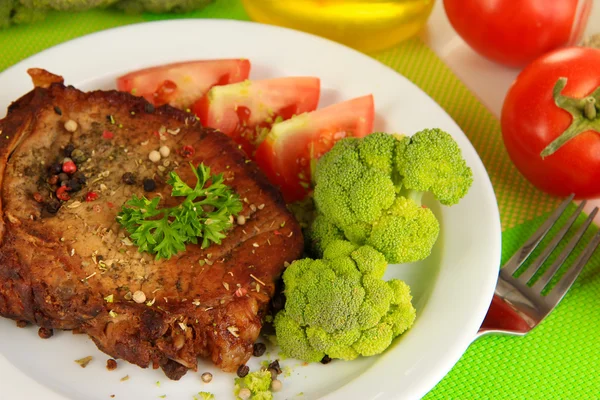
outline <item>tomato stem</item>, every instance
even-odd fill
[[[570,113],[572,117],[572,121],[568,128],[545,148],[543,150],[540,155],[544,158],[555,153],[559,149],[570,140],[582,133],[591,130],[600,132],[600,118],[598,118],[598,110],[597,105],[600,100],[600,87],[595,89],[593,93],[583,98],[574,98],[560,94],[567,83],[567,78],[562,77],[558,79],[553,89],[553,96],[556,105]]]
[[[593,120],[595,119],[597,115],[596,105],[596,101],[597,100],[592,97],[586,97],[585,99],[586,101],[584,107],[584,113],[585,117],[589,120]]]

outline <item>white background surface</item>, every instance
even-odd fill
[[[377,105],[376,130],[413,132],[426,127],[439,127],[455,137],[474,173],[474,183],[468,194],[458,205],[449,208],[431,207],[441,220],[441,233],[432,255],[426,261],[400,267],[390,266],[385,278],[399,277],[411,285],[418,317],[414,327],[381,356],[336,364],[334,368],[317,364],[296,368],[290,377],[285,378],[284,390],[277,398],[292,398],[301,390],[306,400],[322,396],[328,399],[414,399],[426,393],[450,369],[471,342],[487,310],[495,284],[500,253],[500,233],[499,218],[492,188],[483,166],[466,137],[442,109],[407,80],[385,66],[362,54],[306,34],[243,22],[216,20],[197,21],[174,20],[155,23],[162,26],[129,26],[79,39],[41,53],[0,74],[0,109],[31,88],[31,84],[24,71],[30,67],[43,67],[63,75],[67,83],[85,90],[114,87],[114,77],[138,68],[185,59],[206,58],[247,57],[253,61],[252,78],[292,75],[313,75],[322,78],[322,106],[372,92]],[[120,399],[150,399],[166,393],[169,399],[187,399],[200,390],[216,391],[218,399],[230,397],[233,376],[218,374],[209,386],[201,386],[198,373],[190,373],[179,382],[169,382],[160,371],[142,370],[122,362],[117,371],[108,373],[103,367],[107,356],[99,352],[84,336],[61,332],[48,341],[39,340],[34,326],[16,334],[14,322],[2,319],[0,323],[0,351],[16,366],[38,381],[72,398],[106,400],[112,392]],[[0,359],[0,397],[4,399],[40,398],[56,400],[61,398],[18,373],[6,360]],[[95,355],[95,361],[83,370],[72,361],[87,355]],[[341,70],[335,65],[313,61],[333,56],[340,65],[349,66]],[[197,38],[211,35],[219,40],[198,42]],[[120,383],[119,378],[125,374],[133,376],[131,381]],[[74,53],[79,56],[77,63],[65,63]],[[130,57],[132,43],[136,43],[136,58]],[[200,372],[210,368],[204,363]],[[154,383],[161,380],[160,390]],[[254,369],[259,361],[252,359]]]

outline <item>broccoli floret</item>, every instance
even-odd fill
[[[411,200],[403,197],[398,197],[387,213],[374,224],[366,243],[381,251],[390,262],[412,262],[424,259],[428,257],[439,235],[439,222],[431,210],[418,205]]]
[[[241,378],[236,378],[235,381],[234,392],[236,399],[241,399],[239,395],[241,389],[246,388],[251,391],[251,399],[268,400],[272,400],[273,396],[270,390],[272,379],[271,371],[266,370],[262,370],[258,371],[252,372]]]
[[[426,129],[410,137],[408,145],[396,153],[396,166],[403,179],[403,187],[409,191],[408,195],[418,204],[420,204],[422,193],[431,192],[443,205],[450,205],[457,204],[461,198],[465,196],[473,181],[472,172],[466,163],[457,144],[449,134],[439,129]]]
[[[439,235],[439,224],[431,209],[422,206],[421,199],[424,192],[430,192],[444,205],[456,204],[468,191],[472,183],[472,172],[462,157],[459,148],[450,135],[438,129],[419,131],[413,137],[375,133],[361,139],[355,138],[342,139],[319,160],[316,167],[314,197],[316,216],[306,234],[312,255],[319,257],[331,241],[344,238],[358,245],[367,244],[383,253],[389,263],[402,263],[418,261],[428,256]]]
[[[334,240],[323,250],[323,259],[304,259],[293,262],[283,274],[286,297],[286,307],[276,315],[274,322],[278,343],[283,353],[287,356],[310,362],[320,361],[326,355],[332,358],[351,360],[361,356],[369,356],[381,353],[390,345],[393,339],[411,326],[416,315],[408,285],[398,280],[382,281],[387,263],[385,257],[370,246],[359,246],[344,240]]]
[[[198,396],[193,396],[194,400],[215,400],[215,398],[214,394],[207,392],[203,391],[198,393]]]

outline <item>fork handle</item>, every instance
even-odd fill
[[[530,326],[526,323],[512,307],[498,296],[499,295],[494,294],[490,307],[478,333],[480,335],[486,332],[497,331],[511,332],[524,334],[531,330]]]

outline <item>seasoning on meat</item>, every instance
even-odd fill
[[[41,325],[48,329],[69,329],[88,334],[101,350],[114,359],[124,360],[144,368],[159,365],[170,379],[179,379],[189,370],[197,370],[197,357],[207,357],[224,371],[234,372],[251,357],[278,279],[286,264],[300,257],[304,248],[301,230],[278,193],[254,163],[245,163],[246,157],[230,138],[203,126],[184,112],[165,106],[154,108],[141,98],[115,91],[96,91],[87,93],[62,85],[60,78],[36,69],[32,74],[49,74],[49,87],[38,87],[14,103],[5,119],[0,120],[0,130],[10,138],[0,144],[0,184],[2,188],[0,228],[0,282],[0,316]],[[167,179],[173,170],[190,186],[197,182],[189,162],[196,166],[202,163],[218,174],[223,173],[228,186],[243,199],[244,225],[233,224],[219,245],[213,244],[203,249],[200,244],[187,243],[185,249],[168,260],[156,261],[153,256],[138,250],[116,219],[124,203],[134,195],[160,198],[159,207],[173,207],[182,200],[171,196]],[[148,158],[148,151],[169,146],[168,162],[152,163]],[[54,106],[79,125],[74,132],[69,132]],[[69,164],[64,173],[64,147],[73,144],[70,157],[76,168]],[[128,171],[136,173],[139,178],[134,185],[124,183],[121,176]],[[147,297],[141,304],[132,299],[137,290]],[[165,126],[165,135],[159,137],[152,135]],[[43,203],[35,201],[33,193],[42,195]],[[252,211],[249,204],[265,204]],[[112,302],[104,300],[112,294]],[[282,235],[273,235],[276,228]]]

